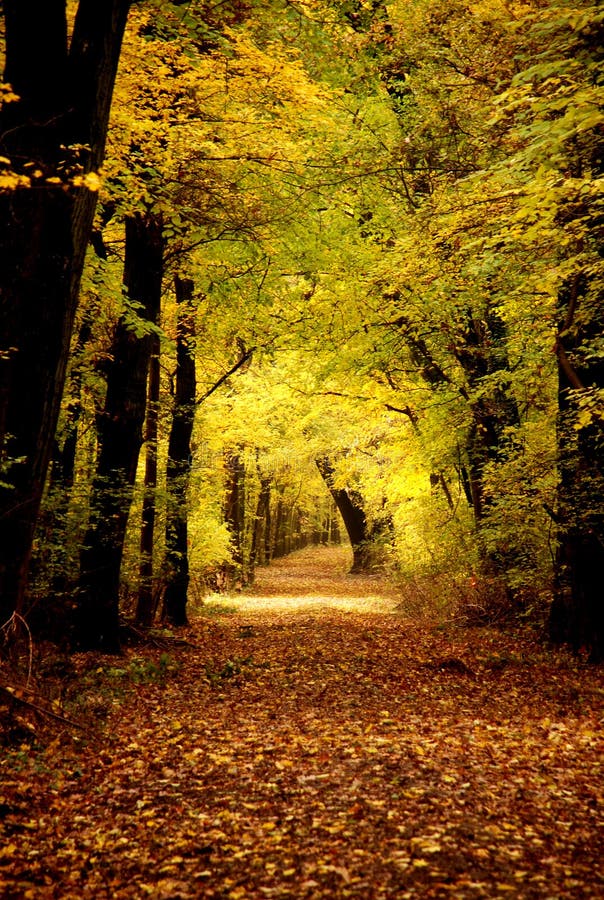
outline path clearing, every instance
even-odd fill
[[[256,579],[252,590],[227,597],[214,597],[214,601],[229,607],[236,606],[239,612],[247,614],[259,613],[264,616],[267,612],[294,613],[334,610],[356,612],[394,613],[398,599],[395,588],[380,576],[364,576],[348,574],[352,561],[352,555],[347,545],[320,547],[310,547],[274,561],[270,566],[257,569]]]
[[[392,613],[392,597],[374,581],[370,611],[350,601],[369,592],[359,579],[305,569],[298,555],[290,577],[282,565],[263,575],[255,590],[265,599],[232,598],[238,612],[197,619],[187,637],[195,646],[150,652],[130,649],[123,660],[85,656],[75,660],[88,681],[71,700],[70,715],[97,715],[97,731],[77,740],[65,733],[44,750],[6,755],[0,768],[0,891],[7,898],[152,898],[156,900],[272,898],[395,900],[422,898],[594,898],[602,896],[601,720],[604,692],[603,673],[542,651],[538,646],[484,630],[434,629]]]

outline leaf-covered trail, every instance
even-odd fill
[[[602,834],[601,721],[604,692],[602,673],[496,632],[435,628],[394,615],[392,596],[378,597],[378,583],[325,571],[334,551],[297,555],[298,571],[273,566],[255,588],[265,597],[239,599],[239,612],[196,619],[189,638],[194,647],[177,648],[169,658],[130,650],[125,662],[96,657],[88,676],[106,723],[99,733],[75,740],[66,736],[41,752],[9,756],[2,761],[0,884],[6,898],[308,898],[595,898],[604,895]],[[362,609],[351,597],[364,597]]]

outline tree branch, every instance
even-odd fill
[[[196,405],[200,405],[220,387],[237,371],[247,362],[250,360],[257,347],[251,347],[243,352],[235,364],[215,382],[213,386],[206,391],[196,402]]]
[[[567,379],[570,385],[575,389],[584,390],[585,386],[582,382],[569,360],[560,338],[558,338],[554,347],[559,363],[560,367]]]

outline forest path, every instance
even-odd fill
[[[350,575],[349,570],[352,563],[352,554],[348,545],[331,545],[318,547],[309,547],[273,561],[270,566],[257,568],[253,586],[240,593],[213,599],[231,607],[236,606],[238,612],[249,614],[257,613],[264,615],[270,612],[295,613],[332,610],[359,612],[391,613],[395,612],[399,598],[396,587],[386,579],[378,575]]]
[[[496,631],[435,627],[394,614],[390,591],[375,581],[354,580],[337,566],[310,573],[301,554],[292,559],[291,577],[284,562],[261,575],[252,595],[233,597],[196,618],[185,635],[188,645],[128,650],[121,659],[83,654],[75,659],[80,677],[68,691],[65,713],[95,726],[85,733],[59,732],[51,745],[6,754],[0,765],[0,894],[8,900],[106,898],[257,900],[261,898],[391,900],[423,898],[594,898],[602,896],[602,743],[599,728],[604,705],[604,675],[566,657]],[[371,586],[370,609],[349,603],[367,595]]]

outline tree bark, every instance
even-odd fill
[[[249,566],[250,574],[253,579],[254,570],[256,563],[262,566],[268,564],[270,549],[267,553],[267,547],[271,545],[268,537],[270,533],[270,520],[271,478],[260,476],[260,488],[255,515]]]
[[[367,521],[360,496],[355,492],[335,487],[334,478],[335,471],[331,462],[327,457],[316,459],[317,467],[329,490],[341,515],[351,544],[353,555],[353,562],[350,570],[351,574],[366,572],[371,568],[371,552]]]
[[[599,340],[604,312],[600,298],[600,315],[596,315],[596,297],[588,298],[589,284],[583,276],[576,276],[572,284],[562,291],[560,297],[560,333],[558,337],[559,382],[558,453],[559,480],[557,520],[559,525],[555,591],[550,613],[549,628],[550,638],[557,643],[568,643],[576,650],[587,649],[593,662],[604,659],[604,607],[601,584],[604,567],[604,468],[601,450],[604,427],[603,412],[595,412],[590,423],[580,428],[574,427],[577,404],[586,391],[604,387],[604,363],[599,355],[589,353],[590,343]],[[578,314],[581,304],[588,309]]]
[[[130,0],[80,0],[70,47],[67,40],[66,2],[59,0],[5,0],[3,5],[6,35],[5,81],[11,84],[20,100],[4,104],[0,112],[0,155],[11,160],[11,167],[21,181],[0,199],[0,624],[22,607],[34,532],[58,417],[81,276],[97,195],[73,178],[98,168],[103,159],[112,93]]]
[[[147,408],[144,440],[146,449],[143,502],[142,507],[140,546],[139,591],[136,614],[136,622],[144,628],[152,625],[155,612],[153,570],[153,557],[155,532],[157,479],[158,422],[160,387],[160,342],[158,334],[153,334],[149,370]]]
[[[272,547],[271,558],[279,558],[285,556],[286,526],[286,509],[283,494],[279,492],[276,506],[274,532],[272,543]]]
[[[125,534],[131,503],[145,416],[147,374],[152,346],[151,331],[139,335],[126,313],[118,322],[114,338],[112,360],[108,371],[105,407],[98,421],[99,451],[91,498],[91,517],[80,558],[80,574],[76,642],[79,646],[114,651],[119,648],[119,598],[120,572]],[[161,217],[138,213],[126,220],[126,246],[124,280],[130,301],[138,305],[148,323],[156,323],[159,315],[163,267],[163,242]]]
[[[245,583],[244,558],[245,500],[245,465],[239,453],[226,453],[225,460],[227,480],[224,513],[224,519],[231,536],[231,549],[232,563],[226,567],[226,577],[232,579],[238,579],[241,583]]]
[[[175,283],[178,306],[176,387],[172,425],[169,440],[167,471],[167,484],[168,502],[166,528],[166,587],[164,597],[163,617],[171,624],[179,626],[187,624],[187,597],[189,580],[188,529],[188,491],[191,462],[191,450],[190,443],[194,423],[196,382],[193,311],[191,307],[194,284],[192,280],[176,278]]]
[[[271,561],[273,549],[272,538],[272,482],[270,482],[267,491],[267,502],[266,504],[263,543],[263,554],[264,564],[268,565]]]

